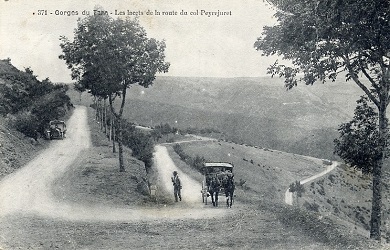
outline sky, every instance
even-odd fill
[[[108,1],[94,0],[81,1],[77,0],[0,0],[0,59],[10,58],[13,65],[22,70],[27,67],[31,68],[40,80],[48,77],[52,82],[72,82],[70,72],[67,68],[64,60],[57,58],[61,53],[59,37],[64,35],[72,40],[74,30],[77,25],[77,19],[85,17],[85,10],[92,16],[96,6],[102,6],[113,18],[122,17],[114,13],[124,12],[131,17],[137,12],[142,26],[146,29],[148,37],[166,41],[166,59],[171,65],[168,73],[162,74],[169,76],[230,77],[253,77],[266,75],[266,68],[275,61],[277,57],[263,57],[260,52],[254,49],[253,44],[261,34],[264,25],[274,25],[277,21],[273,16],[274,10],[262,0],[244,0],[240,1],[226,0],[115,0]],[[231,15],[217,16],[207,16],[205,12],[218,12],[231,12]],[[169,13],[176,11],[176,15],[163,15],[163,11]],[[156,16],[156,11],[161,14]],[[72,15],[67,14],[73,11]]]

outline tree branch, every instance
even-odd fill
[[[361,69],[363,73],[370,82],[374,88],[378,91],[378,93],[380,92],[380,88],[378,84],[375,81],[368,73],[362,65],[361,64]]]
[[[125,102],[126,94],[128,85],[126,84],[126,80],[123,80],[122,98],[122,100],[120,110],[118,115],[120,116],[118,117],[121,117],[123,113]]]
[[[355,82],[367,95],[374,103],[379,109],[380,107],[380,102],[372,93],[359,79],[353,70],[351,66],[349,58],[346,56],[342,56],[342,57],[344,60],[349,73],[350,73],[351,77]]]
[[[113,102],[115,98],[115,96],[113,99],[112,94],[111,95],[110,93],[109,98],[110,109],[112,113],[115,117],[117,119],[119,119],[118,113],[117,115],[116,113],[113,106]]]

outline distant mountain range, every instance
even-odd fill
[[[182,130],[189,127],[206,128],[213,128],[223,132],[228,140],[300,154],[309,155],[321,158],[336,158],[333,154],[333,141],[338,135],[337,129],[339,124],[346,122],[352,117],[356,102],[363,93],[354,83],[341,80],[324,84],[320,83],[310,86],[299,85],[288,92],[284,87],[283,79],[267,77],[251,78],[207,78],[185,77],[158,77],[153,85],[147,89],[137,86],[132,87],[128,92],[126,107],[124,116],[133,122],[148,126],[154,126],[165,122]]]

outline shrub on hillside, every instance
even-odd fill
[[[317,203],[313,202],[314,203],[310,203],[306,201],[305,201],[303,205],[308,211],[319,212],[319,207],[320,207]]]
[[[204,164],[206,161],[204,157],[197,155],[194,157],[192,157],[185,153],[181,146],[179,144],[175,144],[173,147],[174,151],[179,155],[180,159],[187,163],[187,164],[195,169],[200,172],[202,167],[204,167]]]
[[[68,108],[72,106],[70,102],[70,98],[66,94],[68,86],[64,86],[59,88],[53,89],[53,91],[45,95],[38,99],[33,102],[33,106],[31,108],[32,113],[33,113],[42,120],[47,122],[53,119],[57,119],[65,116]]]
[[[22,111],[12,116],[10,123],[11,123],[12,127],[13,127],[18,131],[29,137],[36,139],[38,138],[38,135],[37,128],[39,124],[38,118],[33,114],[29,111]]]
[[[127,122],[123,122],[123,144],[131,149],[134,157],[144,162],[146,170],[148,171],[152,165],[153,161],[152,160],[153,156],[154,144],[151,136],[134,129],[133,125]]]
[[[295,183],[290,184],[289,189],[290,192],[294,193],[295,192],[299,198],[300,197],[301,197],[303,192],[305,192],[305,188],[304,188],[303,184],[300,183],[300,181],[296,181]]]
[[[183,130],[182,129],[183,133],[194,134],[206,134],[217,133],[221,134],[222,132],[216,129],[212,128],[200,128],[194,127],[190,127]]]
[[[190,166],[191,166],[196,169],[196,170],[201,171],[201,168],[204,167],[205,159],[203,156],[196,155],[195,157],[190,157],[189,160]]]
[[[242,179],[241,179],[237,182],[235,182],[237,186],[241,186],[240,187],[245,190],[249,190],[250,189],[249,186],[247,186],[246,180]]]
[[[70,99],[66,94],[68,87],[67,85],[51,83],[49,79],[41,81],[38,80],[31,69],[26,68],[24,72],[20,71],[13,67],[8,67],[8,70],[1,71],[0,77],[4,84],[0,84],[0,115],[11,117],[11,125],[27,136],[37,139],[38,133],[44,133],[45,127],[50,120],[57,119],[64,117],[69,108],[72,106]]]
[[[175,134],[178,130],[179,129],[170,126],[169,124],[165,123],[166,124],[161,124],[154,127],[153,131],[151,133],[152,138],[156,141],[157,141],[163,137],[164,135],[168,136],[170,134]],[[167,142],[169,142],[168,139],[167,137]]]

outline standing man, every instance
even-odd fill
[[[178,175],[177,171],[174,171],[173,173],[173,177],[171,177],[172,182],[174,187],[174,192],[175,202],[178,202],[178,198],[181,202],[181,187],[182,189],[181,181]]]

